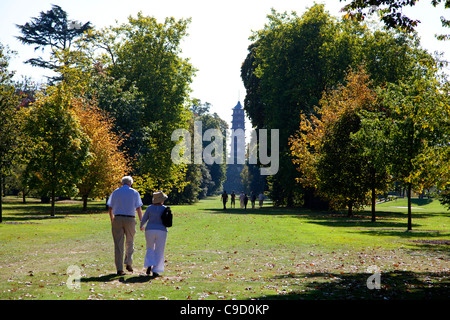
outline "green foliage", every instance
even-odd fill
[[[274,202],[282,205],[301,201],[302,194],[305,200],[310,198],[306,190],[301,190],[295,183],[295,179],[302,179],[294,170],[290,161],[288,139],[296,132],[303,113],[308,118],[316,113],[314,107],[318,105],[323,91],[333,89],[344,80],[346,70],[351,67],[365,66],[375,86],[382,85],[388,82],[396,83],[403,79],[435,67],[435,60],[421,48],[417,37],[397,31],[373,31],[364,25],[348,19],[339,20],[330,16],[325,10],[323,5],[316,4],[301,16],[284,14],[273,12],[268,16],[269,22],[263,29],[254,33],[248,55],[242,66],[241,75],[247,91],[245,107],[248,116],[256,128],[280,128],[280,169],[277,175],[270,178],[272,187],[270,191]],[[299,199],[293,200],[294,194],[300,195]],[[273,190],[274,186],[283,190]]]
[[[430,73],[424,77],[419,75],[413,78],[407,79],[399,84],[389,84],[382,94],[383,102],[389,109],[390,116],[387,120],[390,126],[389,145],[389,153],[390,171],[396,181],[402,182],[408,191],[408,198],[410,198],[412,190],[420,190],[436,185],[443,190],[450,183],[449,174],[449,142],[450,128],[449,124],[450,114],[450,105],[448,84],[441,84],[435,74]],[[408,230],[411,230],[411,205],[409,202],[408,219]]]
[[[71,101],[63,84],[56,87],[50,87],[46,96],[41,95],[29,110],[25,120],[24,132],[31,138],[31,145],[28,156],[27,169],[27,174],[32,176],[31,182],[36,189],[40,190],[42,196],[51,196],[52,202],[52,216],[54,213],[55,195],[76,195],[75,185],[86,172],[86,164],[90,161],[89,148],[89,139],[82,131],[77,119],[71,108]]]
[[[256,128],[280,129],[280,168],[278,174],[271,178],[271,196],[277,205],[294,205],[294,194],[301,192],[295,182],[296,171],[291,162],[288,153],[288,139],[295,131],[300,120],[300,111],[308,113],[312,111],[314,106],[318,104],[322,91],[335,79],[339,79],[347,64],[343,65],[339,71],[329,63],[338,55],[338,60],[347,60],[346,56],[349,52],[337,52],[333,50],[328,50],[327,44],[332,43],[338,28],[336,22],[324,9],[324,5],[314,5],[301,17],[273,12],[268,16],[269,22],[264,29],[255,33],[251,39],[255,41],[249,48],[250,52],[240,72],[247,90],[247,96],[245,102],[245,111]],[[329,53],[336,54],[330,58]]]
[[[22,35],[17,37],[22,43],[29,45],[35,45],[34,50],[41,49],[42,51],[46,48],[50,47],[51,53],[51,57],[54,57],[56,51],[69,49],[75,40],[81,36],[86,31],[92,28],[91,22],[79,23],[69,20],[67,12],[57,5],[52,5],[52,9],[46,12],[41,12],[39,17],[35,17],[23,25],[17,25]],[[54,60],[48,61],[41,57],[27,60],[26,62],[34,66],[45,68],[56,71],[62,66]],[[53,80],[60,80],[60,77],[54,77]]]
[[[145,104],[138,89],[134,86],[125,88],[126,78],[115,79],[98,65],[98,70],[91,75],[89,89],[91,90],[87,94],[87,99],[94,99],[100,109],[104,110],[113,121],[113,131],[124,139],[120,147],[121,150],[125,151],[132,164],[135,168],[135,172],[139,172],[137,160],[141,150],[144,146],[143,136],[144,134],[141,126],[143,113]]]
[[[18,117],[17,107],[19,99],[12,84],[11,79],[13,77],[13,73],[8,70],[10,56],[11,52],[0,43],[0,222],[2,222],[2,206],[3,184],[4,178],[16,163],[16,159],[20,151],[22,143],[20,128],[20,117]]]
[[[20,137],[18,111],[17,113],[19,97],[16,95],[15,88],[11,80],[14,74],[8,70],[10,56],[11,52],[0,43],[0,177],[4,176],[14,164],[13,161],[19,151]]]
[[[169,137],[174,129],[187,128],[189,112],[186,106],[189,90],[189,85],[194,74],[194,69],[187,60],[180,57],[180,42],[186,34],[187,26],[190,20],[182,20],[177,21],[173,18],[167,18],[164,23],[158,23],[156,19],[138,13],[136,19],[130,16],[128,23],[105,31],[99,36],[104,38],[97,41],[107,45],[110,54],[107,66],[108,70],[115,79],[125,79],[125,90],[135,85],[139,91],[144,103],[140,122],[142,138],[142,145],[139,151],[138,173],[140,177],[137,182],[137,186],[143,193],[162,188],[167,193],[176,188],[182,189],[184,185],[185,166],[172,163],[171,158],[171,151],[175,144]]]
[[[298,180],[305,185],[316,188],[319,194],[329,200],[335,209],[347,207],[351,216],[353,207],[359,207],[366,204],[366,195],[370,187],[375,188],[377,184],[377,173],[379,169],[367,152],[361,150],[364,143],[354,138],[362,127],[359,112],[375,110],[377,97],[370,87],[369,77],[362,67],[357,72],[350,69],[346,77],[346,85],[341,85],[332,90],[324,92],[320,105],[317,110],[318,116],[311,116],[309,119],[303,114],[299,130],[290,140],[291,145],[291,153],[294,158],[294,162],[304,178]]]
[[[403,13],[402,8],[406,6],[414,6],[418,0],[407,0],[403,1],[391,0],[352,0],[351,2],[343,7],[341,10],[348,13],[344,17],[358,21],[362,21],[369,15],[371,15],[377,12],[380,19],[389,28],[400,28],[405,30],[408,32],[414,32],[421,20],[410,18]],[[446,9],[450,8],[450,0],[430,0],[431,4],[436,7],[441,3],[445,4],[444,8]],[[450,21],[441,16],[440,19],[443,27],[449,27]],[[446,40],[450,39],[450,35],[437,35],[437,40]]]
[[[194,138],[194,122],[201,122],[202,136],[208,129],[217,129],[223,134],[223,163],[219,164],[217,163],[209,164],[203,163],[199,164],[193,163],[187,164],[187,168],[185,181],[190,181],[183,189],[174,190],[170,198],[170,203],[192,203],[207,196],[218,194],[222,189],[223,184],[226,179],[226,131],[229,125],[216,114],[209,114],[210,103],[202,103],[200,99],[193,99],[190,109],[193,113],[189,123],[189,129],[190,137]],[[212,143],[211,141],[202,141],[202,150]],[[194,153],[194,144],[191,140],[191,150],[189,151],[191,155]]]

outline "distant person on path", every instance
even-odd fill
[[[235,200],[236,196],[234,190],[233,190],[230,196],[231,196],[231,201],[230,206],[231,208],[235,208]]]
[[[146,269],[146,274],[149,275],[152,273],[152,277],[157,277],[164,272],[164,255],[167,236],[167,229],[163,224],[161,217],[162,214],[166,208],[163,202],[169,198],[162,191],[158,191],[154,193],[153,192],[152,205],[148,206],[140,223],[140,230],[144,232],[144,227],[147,222],[145,229],[146,247],[146,252],[144,262],[144,266]]]
[[[251,194],[250,200],[251,200],[252,209],[255,209],[255,204],[257,196],[256,195],[253,191]]]
[[[115,263],[118,276],[125,274],[123,270],[124,262],[128,271],[133,272],[132,266],[134,247],[134,238],[136,231],[136,225],[135,212],[137,212],[140,220],[142,219],[142,211],[141,207],[143,204],[139,192],[132,188],[133,180],[131,176],[126,176],[121,179],[122,187],[119,188],[113,191],[107,202],[112,228],[112,232],[114,243]],[[125,241],[125,261],[123,257],[124,247],[124,239]]]
[[[245,210],[247,207],[248,202],[248,198],[247,194],[245,194],[244,199],[244,204]]]
[[[223,204],[223,209],[226,210],[226,205],[228,198],[228,194],[226,192],[225,190],[221,196]]]
[[[265,197],[263,193],[261,192],[258,197],[259,201],[259,207],[262,208]]]
[[[239,197],[240,203],[240,208],[244,208],[244,201],[245,195],[243,191],[241,191],[241,193]]]

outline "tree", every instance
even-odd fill
[[[360,130],[361,122],[358,112],[362,110],[372,110],[375,106],[377,97],[375,93],[370,87],[369,76],[361,67],[357,72],[350,70],[346,78],[346,86],[340,85],[335,89],[324,93],[317,111],[318,116],[312,115],[309,119],[303,114],[299,130],[290,140],[291,146],[291,153],[298,170],[302,173],[302,177],[299,181],[310,187],[314,187],[322,197],[327,198],[335,209],[347,205],[349,215],[351,216],[353,207],[365,204],[368,187],[374,183],[369,180],[376,178],[372,175],[367,174],[372,170],[379,169],[369,163],[365,155],[359,152],[360,145],[352,139],[352,135]]]
[[[223,184],[226,179],[226,172],[227,168],[226,163],[226,131],[228,128],[228,124],[224,120],[219,117],[217,113],[211,114],[203,114],[198,117],[194,117],[194,121],[201,121],[202,125],[202,134],[210,129],[217,129],[222,133],[223,139],[222,143],[223,147],[223,159],[222,163],[204,164],[209,172],[211,179],[211,183],[210,183],[206,193],[209,196],[217,194],[222,190]],[[203,141],[203,151],[211,142],[209,141]]]
[[[248,55],[242,66],[241,75],[247,91],[245,103],[245,110],[255,128],[280,129],[280,169],[277,174],[268,178],[270,194],[275,204],[280,205],[299,203],[311,207],[311,203],[317,203],[312,187],[304,188],[306,184],[297,184],[295,179],[303,179],[292,162],[288,140],[298,129],[301,113],[307,118],[318,113],[315,108],[318,104],[325,89],[331,89],[342,83],[347,69],[364,64],[376,87],[388,82],[396,83],[402,79],[411,77],[417,70],[427,70],[434,67],[435,61],[427,52],[420,47],[420,43],[416,35],[394,30],[383,31],[379,30],[372,31],[367,26],[356,21],[345,19],[339,20],[330,16],[324,9],[324,5],[314,5],[300,17],[293,15],[274,13],[268,16],[269,22],[264,29],[254,33]]]
[[[372,214],[371,221],[375,223],[376,219],[375,209],[377,193],[386,191],[387,185],[390,181],[389,176],[389,129],[388,122],[385,120],[387,116],[386,110],[380,105],[376,105],[373,110],[361,110],[357,113],[360,119],[360,129],[355,133],[351,134],[352,143],[358,146],[358,151],[362,156],[368,180],[368,185],[371,191],[371,208]]]
[[[448,85],[442,85],[434,72],[424,75],[417,75],[398,84],[389,84],[382,94],[383,104],[389,109],[390,115],[386,120],[391,128],[389,138],[390,144],[389,159],[391,168],[390,170],[395,180],[400,182],[407,188],[408,202],[408,217],[407,230],[412,230],[411,194],[413,190],[419,191],[436,183],[444,188],[448,185],[448,173],[449,169],[448,152],[450,108],[449,91]]]
[[[414,6],[418,0],[404,0],[400,1],[396,0],[351,0],[351,2],[343,7],[341,11],[347,12],[345,17],[360,21],[364,20],[366,16],[379,12],[380,18],[388,28],[402,28],[409,32],[413,32],[420,22],[420,20],[415,20],[408,17],[402,12],[403,7],[408,6]],[[444,3],[445,9],[450,8],[450,0],[431,0],[431,4],[436,8],[440,3]],[[450,21],[441,16],[440,19],[443,27],[450,27]],[[440,40],[446,40],[450,39],[450,35],[439,35],[436,37]]]
[[[2,185],[5,175],[7,174],[14,164],[20,149],[21,141],[21,136],[19,128],[19,123],[20,119],[17,111],[19,103],[19,98],[11,81],[14,74],[8,70],[9,63],[9,59],[11,52],[0,43],[0,224],[2,221],[2,203],[3,189]]]
[[[138,160],[144,146],[144,132],[142,128],[142,120],[145,104],[138,89],[134,86],[125,86],[126,78],[115,79],[99,64],[97,64],[89,79],[89,85],[85,86],[91,90],[86,93],[86,99],[90,100],[92,99],[96,101],[98,108],[106,112],[114,120],[112,124],[112,129],[115,135],[119,136],[122,141],[119,146],[120,150],[126,153],[129,160],[131,168],[135,173],[139,172]]]
[[[195,128],[194,123],[201,123],[201,132],[199,132],[202,137],[207,130],[216,129],[220,131],[223,137],[222,143],[223,147],[223,163],[195,163],[195,161],[187,164],[186,176],[185,180],[190,182],[182,189],[175,189],[172,194],[171,199],[171,203],[192,203],[204,197],[214,195],[222,190],[223,183],[226,178],[226,161],[225,157],[226,145],[226,131],[228,127],[227,123],[219,117],[216,113],[212,114],[209,113],[210,107],[210,103],[202,103],[200,99],[193,99],[190,109],[192,112],[192,116],[189,127],[189,135],[191,138],[195,135],[194,131],[200,128]],[[202,141],[202,150],[204,150],[214,141]],[[187,153],[194,154],[194,144],[191,139],[191,149]]]
[[[100,39],[103,48],[109,48],[108,54],[104,56],[105,67],[115,79],[126,79],[125,90],[135,85],[139,91],[144,103],[140,123],[143,143],[139,153],[138,173],[141,178],[136,180],[136,185],[143,193],[158,189],[164,189],[166,193],[175,188],[183,188],[186,183],[184,179],[186,167],[182,164],[174,164],[171,160],[171,151],[176,144],[169,138],[175,129],[188,128],[189,111],[187,106],[189,89],[190,84],[195,71],[189,61],[180,57],[180,42],[186,35],[187,24],[191,21],[182,19],[177,21],[173,18],[166,18],[164,23],[160,23],[154,18],[143,15],[139,12],[136,18],[130,16],[127,23],[103,32],[104,37]]]
[[[87,211],[87,202],[88,198],[96,198],[107,197],[117,187],[119,180],[130,171],[125,153],[119,150],[119,148],[123,141],[120,137],[113,132],[113,121],[107,114],[94,105],[88,103],[82,99],[78,99],[73,101],[71,108],[75,113],[80,125],[82,131],[89,139],[89,150],[91,159],[87,167],[87,171],[77,183],[78,192],[83,200],[83,210]]]
[[[340,50],[328,51],[330,44],[339,39],[343,41],[345,37],[338,37],[339,27],[335,20],[325,11],[323,5],[314,5],[300,17],[295,14],[279,14],[274,11],[268,16],[269,22],[264,29],[256,32],[251,38],[254,42],[249,48],[249,53],[242,66],[241,73],[247,92],[244,109],[256,129],[280,129],[280,139],[279,170],[277,174],[268,178],[270,185],[270,195],[276,205],[286,205],[291,206],[302,201],[296,195],[304,193],[300,186],[294,182],[298,173],[292,163],[289,151],[288,139],[298,127],[301,111],[307,114],[313,112],[314,106],[318,104],[322,91],[336,80],[342,79],[343,73],[348,64],[351,51],[343,46],[339,46]],[[336,66],[336,61],[346,61],[341,65]]]
[[[23,25],[16,25],[19,29],[22,35],[17,37],[22,43],[29,45],[35,45],[34,50],[42,49],[43,52],[45,48],[51,47],[51,57],[54,57],[55,52],[58,50],[64,51],[70,48],[74,41],[86,31],[92,29],[91,22],[81,23],[68,19],[68,14],[59,5],[52,5],[52,9],[46,12],[40,12],[40,16],[31,18],[31,22],[28,22]],[[28,59],[26,63],[39,67],[57,71],[60,67],[58,60],[48,61],[41,57]],[[50,80],[61,80],[61,77],[54,77]]]
[[[30,137],[33,147],[27,163],[27,172],[33,175],[35,187],[40,190],[42,196],[51,196],[51,216],[55,216],[55,195],[76,195],[75,185],[86,172],[86,165],[90,162],[89,145],[89,138],[83,133],[78,120],[71,107],[72,103],[65,84],[63,83],[55,87],[49,87],[47,95],[42,94],[28,111],[25,120],[25,133]]]

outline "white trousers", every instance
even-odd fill
[[[146,246],[147,249],[144,262],[144,267],[147,268],[153,266],[152,272],[160,273],[164,272],[164,254],[167,235],[167,231],[149,229],[151,230],[145,230]]]

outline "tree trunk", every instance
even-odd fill
[[[54,217],[55,215],[55,190],[53,186],[51,193],[51,216]]]
[[[350,201],[348,203],[348,216],[351,217],[353,216],[353,203],[354,202]]]
[[[83,195],[82,200],[83,198],[83,211],[86,212],[87,210],[87,203],[88,199],[87,195]]]
[[[376,196],[376,192],[375,187],[372,187],[372,207],[371,209],[372,213],[372,217],[371,222],[375,222],[376,221],[375,212]]]
[[[408,184],[407,194],[408,200],[408,224],[407,229],[408,231],[412,230],[412,220],[411,203],[411,188],[412,190],[411,184]]]

